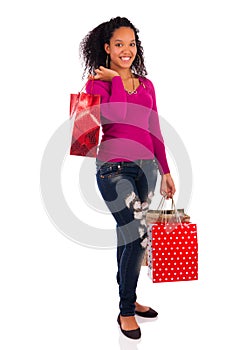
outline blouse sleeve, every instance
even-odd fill
[[[157,110],[156,99],[155,90],[153,85],[150,81],[150,86],[151,94],[153,101],[153,105],[152,110],[149,121],[149,129],[152,137],[154,150],[154,153],[158,161],[158,163],[160,174],[163,174],[170,173],[170,171],[167,160],[164,142],[160,126],[159,117]]]
[[[115,76],[110,83],[99,80],[95,80],[93,81],[89,80],[87,84],[86,89],[87,93],[97,94],[101,96],[101,112],[103,116],[109,120],[116,122],[118,121],[120,122],[125,120],[127,109],[127,105],[126,92],[125,92],[122,80],[120,76]]]

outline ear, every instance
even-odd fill
[[[104,44],[104,48],[107,54],[110,54],[110,45],[106,43]]]

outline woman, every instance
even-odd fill
[[[117,261],[118,265],[117,280],[119,286],[120,306],[120,313],[117,320],[123,334],[132,339],[139,339],[142,335],[134,314],[144,317],[157,317],[157,312],[149,307],[141,305],[136,301],[136,289],[141,265],[147,244],[147,229],[145,217],[153,196],[157,178],[158,168],[161,174],[161,180],[160,193],[170,198],[175,194],[175,187],[169,170],[157,112],[155,92],[152,82],[144,76],[147,74],[144,63],[143,50],[138,35],[138,31],[127,18],[116,17],[107,22],[101,24],[90,32],[83,40],[80,45],[80,50],[85,66],[85,72],[89,73],[89,80],[86,88],[87,92],[101,95],[101,120],[103,135],[96,160],[97,168],[97,183],[102,196],[116,221],[117,229]]]

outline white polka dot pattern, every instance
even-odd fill
[[[154,283],[197,280],[198,278],[198,250],[197,229],[196,224],[188,223],[184,223],[180,224],[176,223],[155,223],[149,225],[148,263],[148,274]]]

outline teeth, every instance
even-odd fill
[[[130,57],[121,57],[121,60],[125,61],[129,61],[130,59]]]

